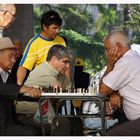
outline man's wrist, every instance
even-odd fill
[[[113,70],[114,66],[115,65],[107,64],[107,70],[105,71],[109,72]]]
[[[27,86],[22,86],[19,91],[20,94],[23,94],[27,92],[28,88]]]
[[[19,85],[22,85],[22,82],[17,81],[18,86]]]

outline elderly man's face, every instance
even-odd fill
[[[7,49],[0,51],[0,66],[3,70],[7,71],[12,69],[16,61],[15,59],[16,53],[15,49]]]
[[[11,4],[10,4],[5,8],[6,9],[2,11],[0,15],[1,16],[0,25],[1,28],[6,28],[10,26],[15,19],[16,9],[15,5]]]

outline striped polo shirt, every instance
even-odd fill
[[[41,34],[38,34],[30,40],[27,45],[24,52],[23,56],[19,65],[22,66],[31,71],[34,68],[40,64],[46,61],[46,56],[47,58],[48,51],[52,46],[56,44],[60,44],[66,46],[65,42],[62,37],[58,36],[54,37],[56,38],[52,40],[48,40],[40,35]]]

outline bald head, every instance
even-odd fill
[[[9,27],[14,20],[15,18],[16,10],[16,6],[13,4],[1,4],[0,7],[0,28],[3,29]]]
[[[119,43],[124,47],[128,47],[129,49],[130,45],[130,42],[127,36],[124,32],[120,31],[112,31],[114,32],[110,32],[104,39],[103,42],[105,43],[107,40],[110,44],[110,47],[112,47],[116,44]]]

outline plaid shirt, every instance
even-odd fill
[[[96,87],[97,91],[98,94],[99,90],[99,84],[100,80],[102,77],[106,69],[106,67],[105,67],[100,71],[98,72],[91,78],[90,83],[90,87]]]

